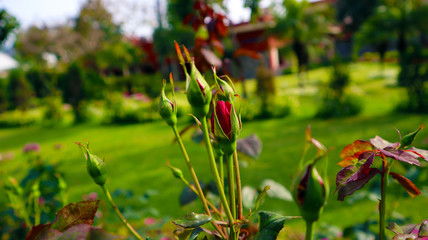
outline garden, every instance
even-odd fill
[[[425,27],[411,22],[423,19],[423,12],[428,6],[417,1],[407,5],[409,21],[403,24],[414,28],[405,35],[403,50],[400,28],[396,32],[391,25],[387,33],[371,29],[380,24],[391,24],[397,11],[400,2],[379,1],[357,26],[350,24],[333,38],[339,42],[347,30],[355,32],[355,51],[348,56],[337,47],[334,56],[322,51],[326,33],[316,33],[315,25],[308,16],[300,21],[313,27],[310,39],[297,26],[290,26],[292,12],[311,10],[310,16],[323,16],[328,20],[334,5],[337,22],[346,22],[346,17],[353,16],[356,22],[362,12],[354,13],[348,1],[340,1],[326,10],[307,2],[283,1],[287,14],[275,14],[276,28],[286,29],[279,38],[292,39],[292,44],[281,47],[279,54],[289,60],[285,69],[274,71],[268,54],[241,46],[233,55],[244,60],[230,68],[216,66],[216,58],[227,58],[232,48],[222,30],[224,26],[196,19],[219,20],[226,16],[206,9],[212,9],[210,3],[194,1],[184,21],[171,20],[169,28],[159,26],[153,36],[159,59],[159,70],[148,58],[149,54],[113,34],[116,25],[110,23],[100,30],[105,35],[98,49],[87,49],[78,56],[60,55],[64,45],[47,43],[39,48],[40,57],[33,57],[37,48],[27,46],[39,28],[20,32],[15,45],[24,68],[10,70],[1,82],[0,103],[0,239],[324,239],[428,239],[428,171],[428,133],[426,128],[428,113],[426,84],[428,64],[424,42]],[[81,41],[95,41],[85,20],[100,21],[99,10],[101,1],[88,1],[84,17],[78,18],[74,29],[57,29],[53,32],[68,31]],[[40,64],[44,47],[61,58],[56,65]],[[258,63],[252,76],[242,78],[243,73],[251,75],[241,64]],[[180,1],[168,1],[168,9],[186,5]],[[257,19],[257,8],[250,4],[252,18]],[[382,53],[377,47],[386,41],[388,48]],[[194,37],[186,36],[193,28],[199,29]],[[371,1],[361,1],[362,6],[369,6]],[[379,52],[362,51],[365,47]],[[263,36],[274,34],[267,29]],[[216,57],[205,52],[209,48]],[[193,17],[193,26],[186,26]],[[167,52],[165,45],[173,47]]]

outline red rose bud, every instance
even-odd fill
[[[237,138],[241,131],[241,121],[236,112],[234,106],[230,102],[221,100],[216,103],[211,119],[211,129],[214,135],[220,146],[225,154],[230,155],[235,151]]]
[[[166,83],[164,79],[159,103],[159,112],[161,116],[166,122],[169,126],[173,126],[176,125],[177,121],[177,109],[174,103],[172,102],[166,97],[165,92],[165,87]]]
[[[295,180],[293,193],[295,201],[299,207],[302,216],[305,221],[309,222],[313,222],[318,220],[321,213],[326,202],[326,187],[323,180],[314,166],[310,164],[299,174]]]
[[[92,153],[89,149],[89,144],[86,146],[81,143],[76,143],[81,149],[87,161],[87,170],[89,174],[97,185],[103,186],[105,184],[107,177],[104,160],[102,160],[97,156]]]

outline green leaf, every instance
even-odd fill
[[[55,229],[63,232],[72,227],[79,224],[83,223],[91,225],[93,224],[93,220],[97,211],[99,203],[99,199],[94,201],[82,201],[77,203],[73,203],[69,204],[62,209],[57,212],[55,222],[52,224],[51,229]]]
[[[195,228],[203,225],[211,221],[212,218],[209,216],[205,214],[199,214],[192,212],[187,214],[182,218],[174,221],[173,222],[173,223],[184,228]]]
[[[288,216],[285,217],[278,214],[272,212],[262,211],[260,212],[259,213],[259,230],[254,239],[255,240],[274,240],[276,239],[278,234],[283,227],[286,222],[293,219],[299,218],[301,217],[297,217],[293,216],[292,217]]]

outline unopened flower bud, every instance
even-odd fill
[[[217,95],[216,95],[218,100],[231,101],[233,101],[233,99],[235,95],[235,91],[233,83],[229,77],[227,75],[225,76],[228,81],[226,81],[217,76],[215,68],[213,66],[213,71],[214,77],[216,81],[217,89]]]
[[[323,180],[314,166],[310,164],[299,174],[295,180],[293,193],[295,202],[296,202],[300,210],[302,216],[305,221],[309,222],[313,222],[318,220],[321,213],[326,202],[326,187]]]
[[[187,86],[186,90],[189,103],[191,105],[193,114],[198,118],[201,118],[207,115],[209,111],[210,102],[212,98],[211,90],[209,85],[196,67],[194,61],[192,61],[190,67],[190,73],[186,73],[187,77]]]
[[[236,149],[236,145],[237,139],[241,131],[241,121],[236,112],[234,106],[230,102],[226,101],[218,101],[215,105],[215,109],[212,114],[211,121],[211,129],[215,137],[223,151],[227,155],[232,154]]]
[[[178,179],[183,180],[184,178],[182,170],[178,168],[174,167],[168,162],[166,165],[169,167],[174,177],[176,177]]]
[[[97,185],[103,186],[105,184],[107,177],[104,161],[99,158],[99,157],[95,155],[89,150],[89,146],[86,146],[80,143],[75,143],[79,145],[87,161],[87,170],[89,174]]]
[[[176,125],[177,121],[177,108],[173,102],[172,102],[166,97],[165,92],[165,86],[166,84],[164,80],[163,82],[162,89],[159,104],[159,112],[161,116],[166,122],[169,126],[173,126]]]
[[[212,95],[210,87],[202,75],[196,67],[194,59],[191,58],[189,53],[183,45],[184,53],[185,51],[186,60],[184,59],[180,48],[175,41],[175,47],[180,63],[182,66],[186,76],[186,86],[187,98],[192,108],[193,115],[199,118],[205,117],[208,114]]]

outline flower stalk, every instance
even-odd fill
[[[235,174],[236,188],[237,188],[236,193],[237,191],[237,204],[238,218],[240,221],[243,217],[243,212],[242,193],[241,180],[240,176],[239,163],[238,158],[237,151],[235,151],[233,157],[233,162]]]
[[[227,200],[222,183],[220,179],[219,172],[218,172],[212,147],[210,141],[207,123],[207,119],[205,115],[201,120],[201,123],[202,131],[208,155],[211,171],[214,178],[214,181],[217,187],[219,193],[220,199],[225,210],[230,226],[230,236],[234,235],[235,234],[234,225],[234,219],[231,211],[227,202]]]
[[[211,217],[211,213],[208,207],[208,204],[206,199],[204,195],[198,179],[193,167],[182,140],[177,128],[176,125],[173,125],[172,128],[178,142],[189,171],[193,181],[196,187],[196,193],[200,199],[202,203],[204,209],[206,213]],[[213,221],[212,220],[212,224],[223,237],[225,237],[224,233],[222,232],[220,227]]]
[[[385,229],[387,225],[386,222],[386,192],[388,180],[388,178],[390,171],[390,164],[385,160],[387,159],[383,159],[383,169],[381,175],[381,198],[379,208],[379,239],[381,240],[385,240]]]
[[[122,222],[125,226],[134,236],[135,237],[140,240],[144,240],[143,239],[138,233],[129,223],[121,213],[117,206],[114,202],[109,191],[108,190],[105,184],[104,183],[101,187],[110,205],[115,211],[116,214],[118,215]]]

